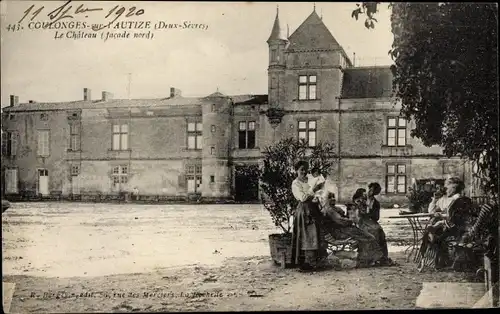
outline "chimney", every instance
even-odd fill
[[[181,90],[177,89],[178,88],[171,87],[170,90],[170,98],[177,97],[177,96],[181,96]]]
[[[15,95],[10,95],[10,102],[9,106],[12,107],[15,105]]]
[[[102,101],[107,101],[112,99],[113,97],[113,96],[110,92],[104,91],[102,93]]]
[[[29,100],[29,103],[35,103],[35,101],[33,100]]]
[[[84,97],[83,97],[84,99],[82,100],[86,101],[90,101],[91,99],[91,90],[88,88],[84,88],[83,93],[84,91]]]

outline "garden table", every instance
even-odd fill
[[[413,238],[412,242],[404,252],[408,254],[407,257],[407,261],[409,261],[414,253],[415,255],[412,261],[416,262],[418,257],[418,252],[425,230],[426,230],[429,219],[424,223],[421,219],[425,218],[429,218],[434,215],[430,213],[418,213],[416,214],[406,214],[387,217],[390,219],[399,219],[404,218],[408,219],[412,229]]]

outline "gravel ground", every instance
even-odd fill
[[[86,312],[97,311],[130,312],[135,311],[300,310],[413,308],[423,281],[459,281],[470,280],[459,274],[451,273],[419,274],[412,263],[406,263],[400,244],[411,239],[411,230],[405,219],[391,220],[386,217],[397,214],[397,210],[383,210],[381,221],[390,243],[390,254],[402,266],[337,271],[333,270],[304,274],[292,269],[281,270],[270,261],[268,239],[269,233],[280,232],[272,224],[269,215],[258,205],[162,205],[47,203],[15,203],[2,217],[3,281],[17,283],[10,312]]]

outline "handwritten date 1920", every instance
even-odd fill
[[[70,0],[63,4],[47,14],[47,15],[53,23],[65,19],[73,19],[75,15],[88,14],[88,12],[103,11],[105,10],[102,8],[88,8],[81,4],[73,11],[72,1]],[[138,9],[135,7],[131,7],[127,9],[125,7],[117,5],[108,11],[104,18],[109,19],[115,18],[111,22],[103,24],[101,28],[92,30],[96,31],[100,30],[112,24],[122,16],[126,18],[143,15],[146,12],[142,9]],[[30,13],[32,15],[29,21],[33,21],[43,10],[44,6],[41,7],[34,11],[36,5],[31,5],[28,9],[24,11],[24,14],[18,23],[20,24]],[[88,15],[84,16],[88,18]]]

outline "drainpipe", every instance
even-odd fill
[[[340,96],[336,96],[338,97],[335,97],[337,101],[338,115],[338,124],[337,122],[338,128],[338,145],[337,143],[338,148],[337,155],[338,153],[337,162],[338,160],[337,167],[338,167],[337,174],[337,190],[338,196],[336,197],[340,200],[342,196],[341,189],[341,177],[342,179],[341,166],[341,111]]]

